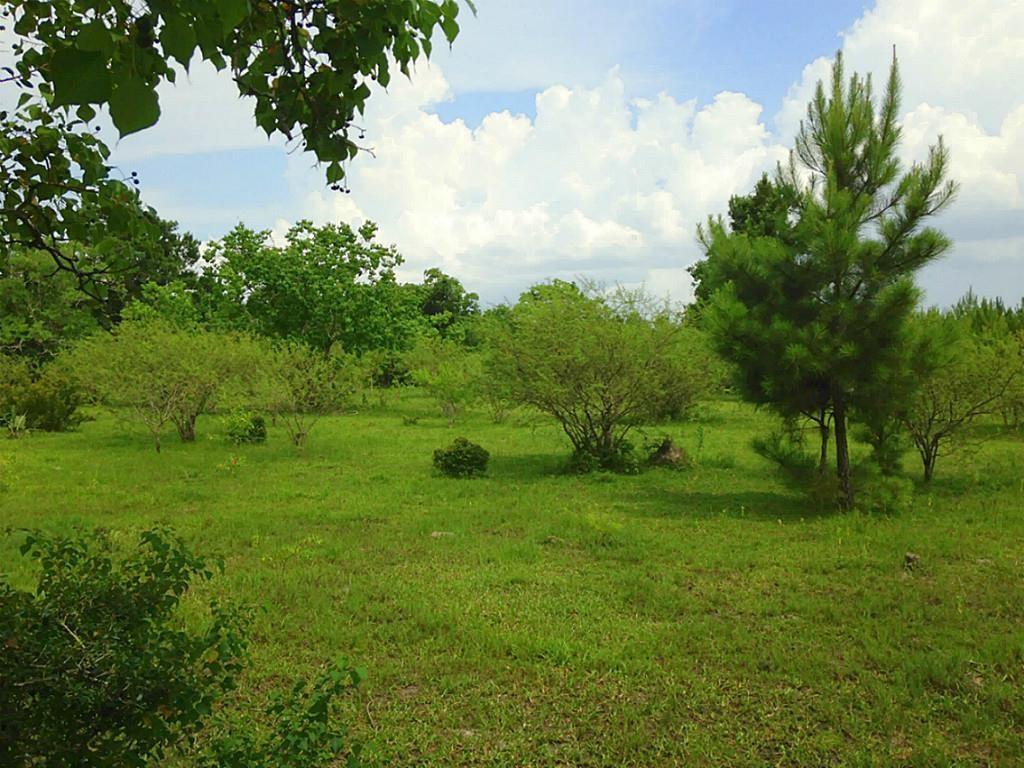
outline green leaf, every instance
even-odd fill
[[[328,183],[336,183],[344,178],[344,170],[339,162],[331,162],[326,169],[326,176]]]
[[[181,16],[166,17],[159,36],[165,53],[175,59],[187,70],[197,44],[196,34],[188,20]]]
[[[111,96],[111,79],[104,56],[97,52],[80,50],[73,48],[65,48],[55,51],[49,65],[48,78],[54,89],[54,105],[59,106],[105,102]]]
[[[101,21],[93,21],[83,26],[74,40],[75,47],[82,51],[98,52],[109,56],[114,50],[113,39],[110,32]]]
[[[116,84],[109,102],[111,117],[121,137],[131,134],[149,127],[156,123],[160,115],[158,98],[154,89],[137,78],[130,78]]]
[[[249,5],[248,0],[218,0],[217,5],[224,33],[226,35],[233,31],[237,25],[241,23],[249,14]]]
[[[80,105],[76,111],[78,118],[85,122],[90,122],[96,117],[96,111],[91,106],[85,105]]]

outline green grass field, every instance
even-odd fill
[[[770,427],[770,418],[733,402],[716,403],[703,423],[668,427],[700,462],[681,473],[657,469],[637,477],[564,475],[567,444],[548,421],[518,418],[498,427],[476,412],[450,430],[428,401],[408,394],[385,407],[319,422],[301,456],[274,427],[266,446],[232,447],[215,416],[203,419],[195,446],[168,437],[159,456],[146,436],[103,413],[76,432],[0,441],[0,460],[11,480],[0,496],[2,525],[64,531],[75,525],[133,531],[160,521],[171,524],[200,552],[225,558],[226,574],[191,598],[195,605],[211,591],[259,606],[249,692],[265,689],[342,654],[370,672],[348,712],[354,726],[387,764],[437,766],[1024,765],[1024,441],[996,437],[975,454],[941,461],[933,488],[918,490],[911,509],[894,516],[813,513],[778,481],[771,466],[752,452],[749,440]],[[460,434],[481,443],[493,453],[487,479],[460,481],[436,476],[430,453]],[[13,535],[0,539],[0,565],[16,582],[28,576]],[[920,555],[918,568],[903,568],[908,550]]]

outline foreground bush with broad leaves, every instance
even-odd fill
[[[234,688],[245,665],[247,613],[211,600],[201,619],[183,617],[181,605],[194,582],[210,580],[216,570],[206,560],[191,553],[182,540],[165,528],[143,531],[136,547],[122,553],[111,536],[101,532],[64,538],[28,533],[20,551],[38,563],[37,580],[33,589],[19,589],[2,579],[0,585],[0,765],[44,765],[48,767],[146,766],[174,753],[202,766],[319,766],[348,755],[355,766],[360,748],[348,746],[345,729],[333,717],[334,700],[359,683],[364,675],[339,662],[311,685],[299,680],[288,695],[273,698],[259,720],[274,726],[257,728],[250,718],[221,710],[222,697]]]

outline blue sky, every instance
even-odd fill
[[[832,55],[841,44],[840,33],[861,16],[867,4],[860,0],[831,0],[823,3],[806,0],[694,2],[644,1],[634,2],[551,3],[562,11],[523,20],[526,34],[535,26],[551,28],[548,38],[552,47],[566,47],[565,36],[591,33],[595,42],[581,56],[584,60],[545,69],[545,78],[532,87],[519,90],[482,90],[474,78],[452,78],[455,100],[435,107],[444,120],[460,118],[475,126],[486,113],[507,109],[535,116],[534,97],[539,90],[555,82],[572,81],[584,67],[603,72],[618,66],[635,96],[652,96],[663,90],[680,97],[706,101],[722,90],[741,91],[762,104],[777,104],[805,64],[819,57]],[[452,48],[452,62],[503,55],[514,57],[522,35],[511,35],[495,50],[493,43],[500,36],[500,20],[492,20],[485,4],[477,18],[464,21],[465,37]]]
[[[576,0],[478,0],[478,16],[464,16],[462,33],[451,50],[439,47],[431,62],[372,98],[365,124],[377,156],[360,158],[351,168],[349,197],[328,191],[310,157],[287,152],[280,139],[268,141],[251,126],[251,107],[235,98],[230,82],[201,70],[161,95],[164,116],[158,128],[121,142],[114,155],[124,169],[140,171],[145,199],[203,239],[218,237],[239,221],[278,232],[299,218],[379,221],[383,238],[396,243],[407,259],[407,278],[434,264],[456,274],[492,301],[509,297],[539,278],[588,274],[609,282],[640,283],[684,299],[689,291],[684,267],[697,257],[693,227],[785,156],[814,81],[827,71],[828,59],[842,45],[854,67],[883,74],[895,43],[906,83],[906,159],[919,158],[942,132],[947,136],[964,189],[956,208],[940,222],[959,242],[951,259],[921,278],[933,302],[949,303],[968,286],[1016,301],[1024,290],[1024,99],[1002,85],[1024,76],[1024,2],[978,0],[967,8],[954,0],[784,1],[638,0],[630,3]]]

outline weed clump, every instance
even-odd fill
[[[228,438],[234,445],[249,444],[259,444],[266,441],[267,431],[264,417],[259,414],[255,414],[245,410],[239,410],[228,415],[226,419],[226,430]]]

